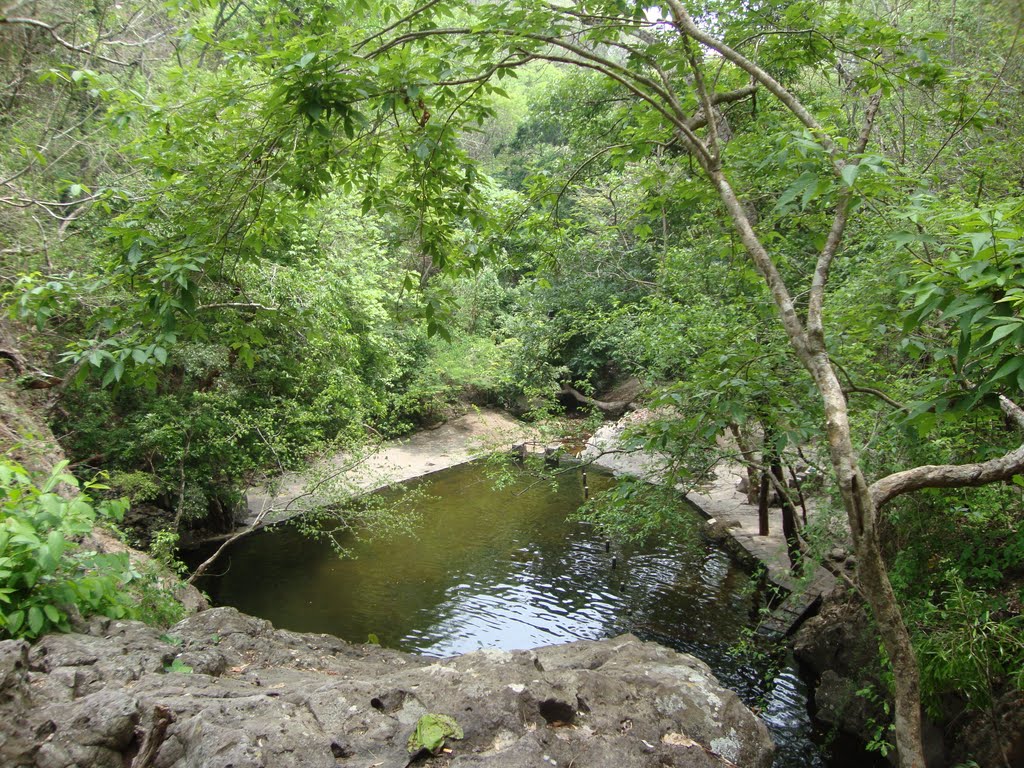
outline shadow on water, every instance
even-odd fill
[[[770,673],[767,665],[734,651],[751,626],[761,602],[761,589],[727,552],[702,535],[702,522],[695,511],[690,524],[660,541],[619,551],[615,568],[604,539],[594,528],[565,519],[583,501],[579,477],[571,472],[560,477],[556,488],[524,478],[496,491],[480,465],[463,465],[413,482],[427,493],[415,502],[422,505],[423,521],[414,535],[345,542],[355,556],[341,561],[326,543],[311,540],[288,526],[237,541],[215,573],[201,583],[215,604],[233,606],[288,630],[334,634],[353,642],[366,642],[371,633],[385,646],[432,656],[451,656],[487,646],[514,649],[630,633],[698,656],[767,721],[779,748],[777,767],[841,766],[813,742],[805,686],[791,662]],[[607,487],[613,480],[590,473],[591,490]],[[857,765],[871,765],[870,757],[859,751]]]

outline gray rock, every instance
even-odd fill
[[[826,723],[830,723],[851,734],[863,737],[869,735],[873,722],[886,723],[886,719],[878,706],[874,705],[867,699],[857,694],[858,687],[855,682],[830,670],[826,670],[821,677],[815,692],[815,701],[818,719]]]
[[[981,766],[1024,766],[1024,693],[1010,685],[1011,689],[996,697],[987,711],[970,713],[959,723],[953,749],[954,761],[959,764],[971,758]]]
[[[154,768],[227,766],[289,768],[403,766],[410,762],[406,743],[421,715],[440,712],[456,718],[466,738],[447,743],[451,751],[421,762],[425,765],[524,767],[573,765],[594,768],[739,765],[745,768],[769,768],[774,748],[764,725],[695,658],[629,636],[516,652],[485,650],[446,660],[417,657],[371,646],[351,645],[330,636],[275,631],[268,623],[222,607],[195,615],[169,630],[173,643],[162,640],[158,631],[133,622],[93,622],[89,634],[49,636],[30,649],[23,643],[0,643],[0,765],[58,768],[127,765],[141,749],[152,748]],[[161,711],[170,715],[159,728]]]
[[[6,640],[0,642],[0,704],[5,704],[12,700],[23,697],[26,693],[27,675],[29,667],[29,646],[27,642],[20,640]]]
[[[828,558],[834,562],[842,562],[846,560],[849,554],[846,549],[839,547],[834,547],[829,551]]]
[[[837,590],[826,596],[819,613],[805,622],[794,637],[793,648],[796,657],[820,676],[828,669],[841,676],[861,680],[869,673],[871,683],[880,677],[877,637],[872,624],[861,602],[851,598],[842,590]]]

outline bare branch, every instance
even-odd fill
[[[583,394],[568,384],[563,383],[560,390],[557,394],[571,396],[579,403],[592,406],[602,413],[607,418],[615,419],[619,418],[628,411],[633,409],[633,402],[628,400],[620,401],[604,401],[593,398]]]
[[[19,384],[23,389],[50,389],[59,384],[61,379],[33,365],[22,356],[19,350],[12,348],[10,349],[0,349],[0,359],[6,362],[22,380]]]
[[[196,307],[196,311],[224,308],[251,309],[272,312],[279,311],[280,307],[272,307],[254,302],[221,302],[217,303],[206,304]]]
[[[848,386],[843,389],[844,392],[869,394],[880,399],[895,409],[904,412],[908,410],[906,406],[898,402],[882,391],[876,388],[860,386],[855,384],[851,376],[844,367],[837,363],[834,359],[830,359],[831,364],[839,371],[848,382]]]
[[[13,175],[5,179],[0,179],[0,186],[9,186],[14,181],[32,169],[35,164],[35,159],[32,159],[29,164],[25,166]]]
[[[819,256],[811,284],[806,322],[808,334],[824,345],[824,333],[822,319],[825,291],[831,265],[838,251],[847,223],[852,195],[852,186],[844,189],[839,197],[833,222],[824,246]],[[881,90],[870,97],[865,114],[864,123],[859,134],[856,149],[857,155],[848,164],[855,166],[860,165],[860,155],[866,147],[881,103]]]
[[[420,30],[403,34],[388,41],[366,54],[364,58],[369,60],[377,57],[391,49],[423,38],[440,36],[449,37],[473,34],[473,29],[466,27],[448,27]]]
[[[438,4],[441,0],[429,0],[427,3],[415,9],[407,15],[399,19],[390,25],[357,43],[353,48],[353,52],[357,52],[370,42],[385,35],[424,13],[432,7]]]
[[[618,82],[660,112],[676,130],[677,136],[698,158],[704,168],[710,160],[710,155],[706,147],[690,126],[688,117],[674,115],[656,96],[663,97],[668,104],[672,100],[666,95],[660,93],[661,88],[655,88],[658,93],[652,95],[630,82],[621,75],[596,62],[586,61],[566,56],[559,56],[552,54],[537,54],[537,58],[549,61],[561,62],[595,70]]]
[[[233,543],[262,529],[264,520],[273,509],[272,507],[267,507],[260,512],[251,525],[234,533],[224,540],[214,552],[194,570],[187,580],[187,584],[192,585],[216,562],[224,551]]]
[[[714,93],[710,94],[710,99],[713,106],[735,102],[746,98],[756,93],[759,86],[756,82],[738,89],[722,93]],[[695,130],[706,125],[709,118],[703,110],[687,120],[688,127]]]
[[[1024,443],[1016,449],[998,458],[983,462],[957,465],[925,465],[892,474],[875,482],[870,486],[869,491],[875,504],[879,508],[897,496],[926,488],[946,488],[975,487],[1007,480],[1018,474],[1024,474]],[[1005,414],[1024,430],[1024,410],[1004,396],[1000,396],[1000,404]]]
[[[227,535],[217,549],[193,571],[186,582],[192,585],[212,566],[228,547],[237,541],[263,529],[268,516],[272,514],[282,519],[311,511],[310,508],[301,509],[294,506],[303,499],[315,499],[319,490],[329,483],[365,462],[373,452],[365,452],[355,457],[351,462],[334,468],[327,474],[306,487],[303,492],[291,498],[281,508],[269,503],[264,506],[250,524]],[[360,491],[352,495],[358,495],[364,492]],[[314,504],[314,508],[320,505]]]
[[[527,33],[504,29],[479,30],[463,27],[452,27],[414,31],[399,36],[383,44],[367,54],[365,58],[372,59],[393,48],[425,38],[438,36],[483,35],[527,39],[563,50],[571,56],[523,51],[524,56],[532,56],[538,59],[569,64],[597,71],[619,83],[662,114],[675,129],[688,148],[695,153],[703,164],[710,162],[710,152],[688,124],[691,117],[682,112],[674,93],[654,80],[572,42],[558,37]]]
[[[713,111],[712,102],[705,84],[701,67],[695,55],[689,38],[684,40],[687,61],[694,76],[694,86],[706,120],[709,154],[712,161],[717,165],[720,161],[721,150],[719,146],[718,133]]]
[[[20,17],[0,17],[0,24],[5,24],[29,26],[41,29],[48,33],[58,44],[69,50],[88,56],[97,58],[105,62],[121,66],[131,66],[131,62],[127,62],[107,57],[86,47],[78,46],[63,38],[58,33],[56,27],[36,19]]]
[[[697,26],[679,0],[667,0],[675,25],[679,30],[700,43],[718,52],[726,59],[745,71],[766,88],[795,116],[811,131],[831,156],[835,156],[838,150],[831,138],[825,130],[796,97],[763,69],[721,41],[706,33]]]
[[[557,220],[559,206],[562,198],[576,179],[592,164],[602,156],[612,151],[628,146],[625,144],[617,144],[603,147],[594,153],[577,166],[562,185],[556,196],[553,208],[553,217]]]

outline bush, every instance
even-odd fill
[[[481,405],[501,405],[512,400],[518,390],[511,371],[510,358],[517,344],[516,340],[507,339],[499,344],[489,337],[467,334],[448,342],[435,337],[428,342],[423,352],[423,357],[405,384],[404,392],[393,397],[392,431],[401,433],[412,428],[414,423],[427,424],[443,420],[447,408],[461,401]]]
[[[917,630],[916,644],[921,669],[923,698],[933,716],[941,714],[944,699],[953,693],[961,697],[969,710],[982,710],[990,706],[996,695],[1006,685],[1024,691],[1024,617],[1005,610],[1005,601],[984,591],[970,588],[955,571],[945,574],[950,586],[941,594],[930,599],[910,602],[907,613]]]
[[[0,637],[33,639],[51,630],[69,631],[69,617],[76,611],[84,616],[99,614],[121,619],[135,614],[124,587],[133,576],[127,554],[106,554],[84,550],[78,540],[89,533],[98,520],[120,520],[127,506],[126,502],[111,500],[95,503],[87,494],[77,491],[78,482],[64,471],[68,462],[61,462],[41,485],[37,485],[21,466],[5,458],[0,458]],[[73,498],[66,498],[54,491],[63,483],[76,489]],[[86,484],[86,489],[99,487]]]

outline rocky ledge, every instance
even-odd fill
[[[629,636],[514,652],[484,650],[441,661],[342,641],[331,636],[290,633],[226,607],[193,615],[164,634],[140,623],[93,620],[85,634],[50,635],[31,645],[22,641],[0,641],[0,766],[148,768],[350,767],[461,766],[627,768],[635,766],[770,766],[774,749],[765,726],[695,658]],[[407,743],[422,715],[451,715],[465,734],[437,754],[409,755]]]

